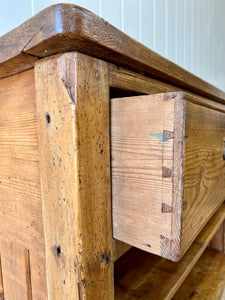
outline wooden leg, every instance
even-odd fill
[[[109,137],[109,91],[108,66],[105,62],[77,53],[68,53],[39,61],[36,65],[35,69],[39,143],[40,147],[40,163],[43,216],[45,238],[48,299],[113,299],[113,249],[111,217],[110,164]]]

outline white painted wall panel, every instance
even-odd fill
[[[71,0],[71,3],[78,5],[87,9],[91,11],[96,14],[100,15],[100,4],[99,6],[100,1],[98,0]],[[32,0],[35,1],[40,1],[38,0]]]
[[[101,7],[102,17],[110,23],[121,30],[122,30],[122,25],[121,0],[102,0],[101,2],[100,0]]]
[[[140,24],[141,27],[140,34],[141,32],[140,41],[148,47],[153,50],[155,50],[154,36],[155,32],[155,13],[154,8],[155,4],[155,0],[143,0],[141,1]]]
[[[166,1],[164,0],[155,0],[155,44],[155,50],[160,54],[164,56],[165,56],[166,44],[166,39],[165,35],[166,29],[166,4],[165,6]]]
[[[177,18],[175,17],[176,5],[176,0],[167,0],[166,3],[166,48],[166,57],[170,59],[171,61],[176,62],[176,52],[177,48],[176,43],[176,24]]]
[[[90,10],[102,17],[115,26],[155,51],[171,60],[205,80],[224,90],[225,90],[225,20],[224,16],[225,6],[225,0],[64,0],[64,2],[77,4]],[[18,25],[36,13],[48,6],[63,1],[57,0],[12,0],[4,1],[0,0],[0,36]]]
[[[31,0],[32,6],[32,13],[33,15],[38,13],[40,11],[47,7],[57,3],[62,3],[62,1],[58,0],[41,0],[35,1],[37,0]],[[63,0],[64,3],[71,3],[71,1],[69,0]]]
[[[32,16],[32,10],[31,1],[29,0],[20,0],[14,1],[16,0],[10,0],[6,1],[4,0],[0,0],[0,36],[13,29],[18,26]]]
[[[122,0],[123,11],[124,13],[122,17],[123,17],[123,24],[124,28],[122,28],[128,35],[137,40],[139,40],[139,0]]]

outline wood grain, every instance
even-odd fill
[[[1,255],[2,274],[3,278],[4,286],[4,298],[8,300],[12,300],[16,299],[21,300],[31,300],[32,298],[31,286],[30,277],[29,252],[29,251],[22,246],[15,242],[1,237],[0,243]]]
[[[4,300],[4,289],[3,284],[2,271],[1,258],[1,254],[0,256],[0,300]]]
[[[35,96],[34,77],[34,72],[31,70],[0,81],[0,111],[1,115],[0,122],[0,153],[1,157],[0,170],[0,204],[1,208],[0,217],[0,235],[14,239],[28,249],[36,251],[44,255],[44,237],[42,219],[42,211],[40,187],[38,146],[37,135],[37,122]]]
[[[39,300],[46,300],[48,299],[47,292],[46,270],[45,266],[46,264],[45,258],[38,253],[32,252],[31,250],[30,255],[30,276],[32,292],[32,299]]]
[[[135,95],[163,93],[170,92],[183,93],[184,97],[188,97],[188,101],[225,113],[225,108],[224,104],[217,102],[207,98],[202,97],[193,93],[191,93],[186,89],[182,89],[174,85],[166,83],[156,79],[136,73],[130,70],[126,69],[120,67],[120,68],[110,63],[109,65],[110,83],[110,87],[114,89],[118,90],[121,95],[118,97],[126,97],[122,95],[125,93],[135,93]]]
[[[140,250],[132,248],[129,252],[119,259],[115,264],[115,299],[119,300],[150,299],[162,299],[166,300],[172,298],[203,253],[211,239],[224,220],[225,216],[225,205],[223,204],[217,211],[207,224],[205,227],[180,261],[175,263]],[[221,265],[221,269],[225,270]]]
[[[189,299],[200,300],[204,299],[211,300],[224,300],[225,290],[225,255],[216,251],[212,249],[207,249],[199,260],[196,265],[192,270],[187,278],[178,291],[172,299],[175,300],[184,300]]]
[[[225,176],[225,162],[223,159],[223,155],[225,132],[225,121],[224,114],[195,104],[186,100],[185,145],[184,154],[184,190],[183,199],[182,222],[181,253],[189,245],[212,214],[224,200],[225,196],[225,188],[224,184]]]
[[[166,93],[162,94],[111,99],[111,142],[112,164],[113,226],[113,233],[115,238],[136,247],[172,260],[179,260],[208,220],[223,201],[225,196],[224,181],[224,172],[225,164],[223,158],[223,153],[225,130],[224,113],[199,105],[197,97],[183,93]]]
[[[19,72],[25,69],[32,68],[37,58],[50,56],[54,54],[71,51],[77,51],[105,60],[141,73],[147,74],[166,82],[169,82],[179,87],[224,103],[225,99],[225,93],[166,59],[153,51],[142,45],[94,14],[83,8],[69,4],[60,4],[50,7],[44,10],[11,32],[0,38],[0,78]],[[21,54],[24,59],[24,65],[22,62]]]
[[[109,93],[108,72],[107,63],[76,53],[70,53],[40,61],[35,67],[37,94],[37,104],[39,131],[41,181],[46,251],[47,281],[48,295],[49,299],[94,299],[113,299],[113,247],[111,229],[110,177],[109,136]]]
[[[210,248],[217,250],[221,252],[224,252],[225,250],[225,246],[224,248],[225,244],[224,233],[225,229],[224,227],[224,223],[223,223],[216,233],[211,242],[210,243]]]
[[[171,101],[164,102],[164,94],[157,95],[111,99],[111,152],[112,174],[112,193],[113,215],[113,233],[115,238],[134,246],[158,255],[161,253],[160,235],[162,234],[161,222],[162,216],[162,194],[163,184],[162,180],[163,158],[165,153],[165,163],[167,167],[172,163],[173,157],[173,144],[170,139],[163,150],[163,130],[172,131],[173,122],[168,122],[164,128],[163,117],[165,113],[170,121],[174,116],[174,103]],[[172,192],[171,181],[167,187]],[[165,223],[172,221],[165,217]],[[167,226],[171,230],[170,222]],[[166,203],[171,206],[168,199]]]

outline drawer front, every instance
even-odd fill
[[[139,248],[172,260],[178,260],[188,248],[194,239],[225,198],[225,166],[223,158],[225,131],[225,117],[224,113],[199,105],[197,99],[184,93],[169,93],[162,94],[113,99],[111,101],[111,138],[113,225],[114,237]]]

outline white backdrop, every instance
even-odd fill
[[[200,77],[225,91],[225,20],[224,16],[225,8],[225,0],[110,0],[69,0],[64,2],[77,4],[88,9],[102,17],[126,33],[160,54],[176,63]],[[51,0],[0,0],[0,34],[1,36],[44,8],[55,3],[63,1]]]

